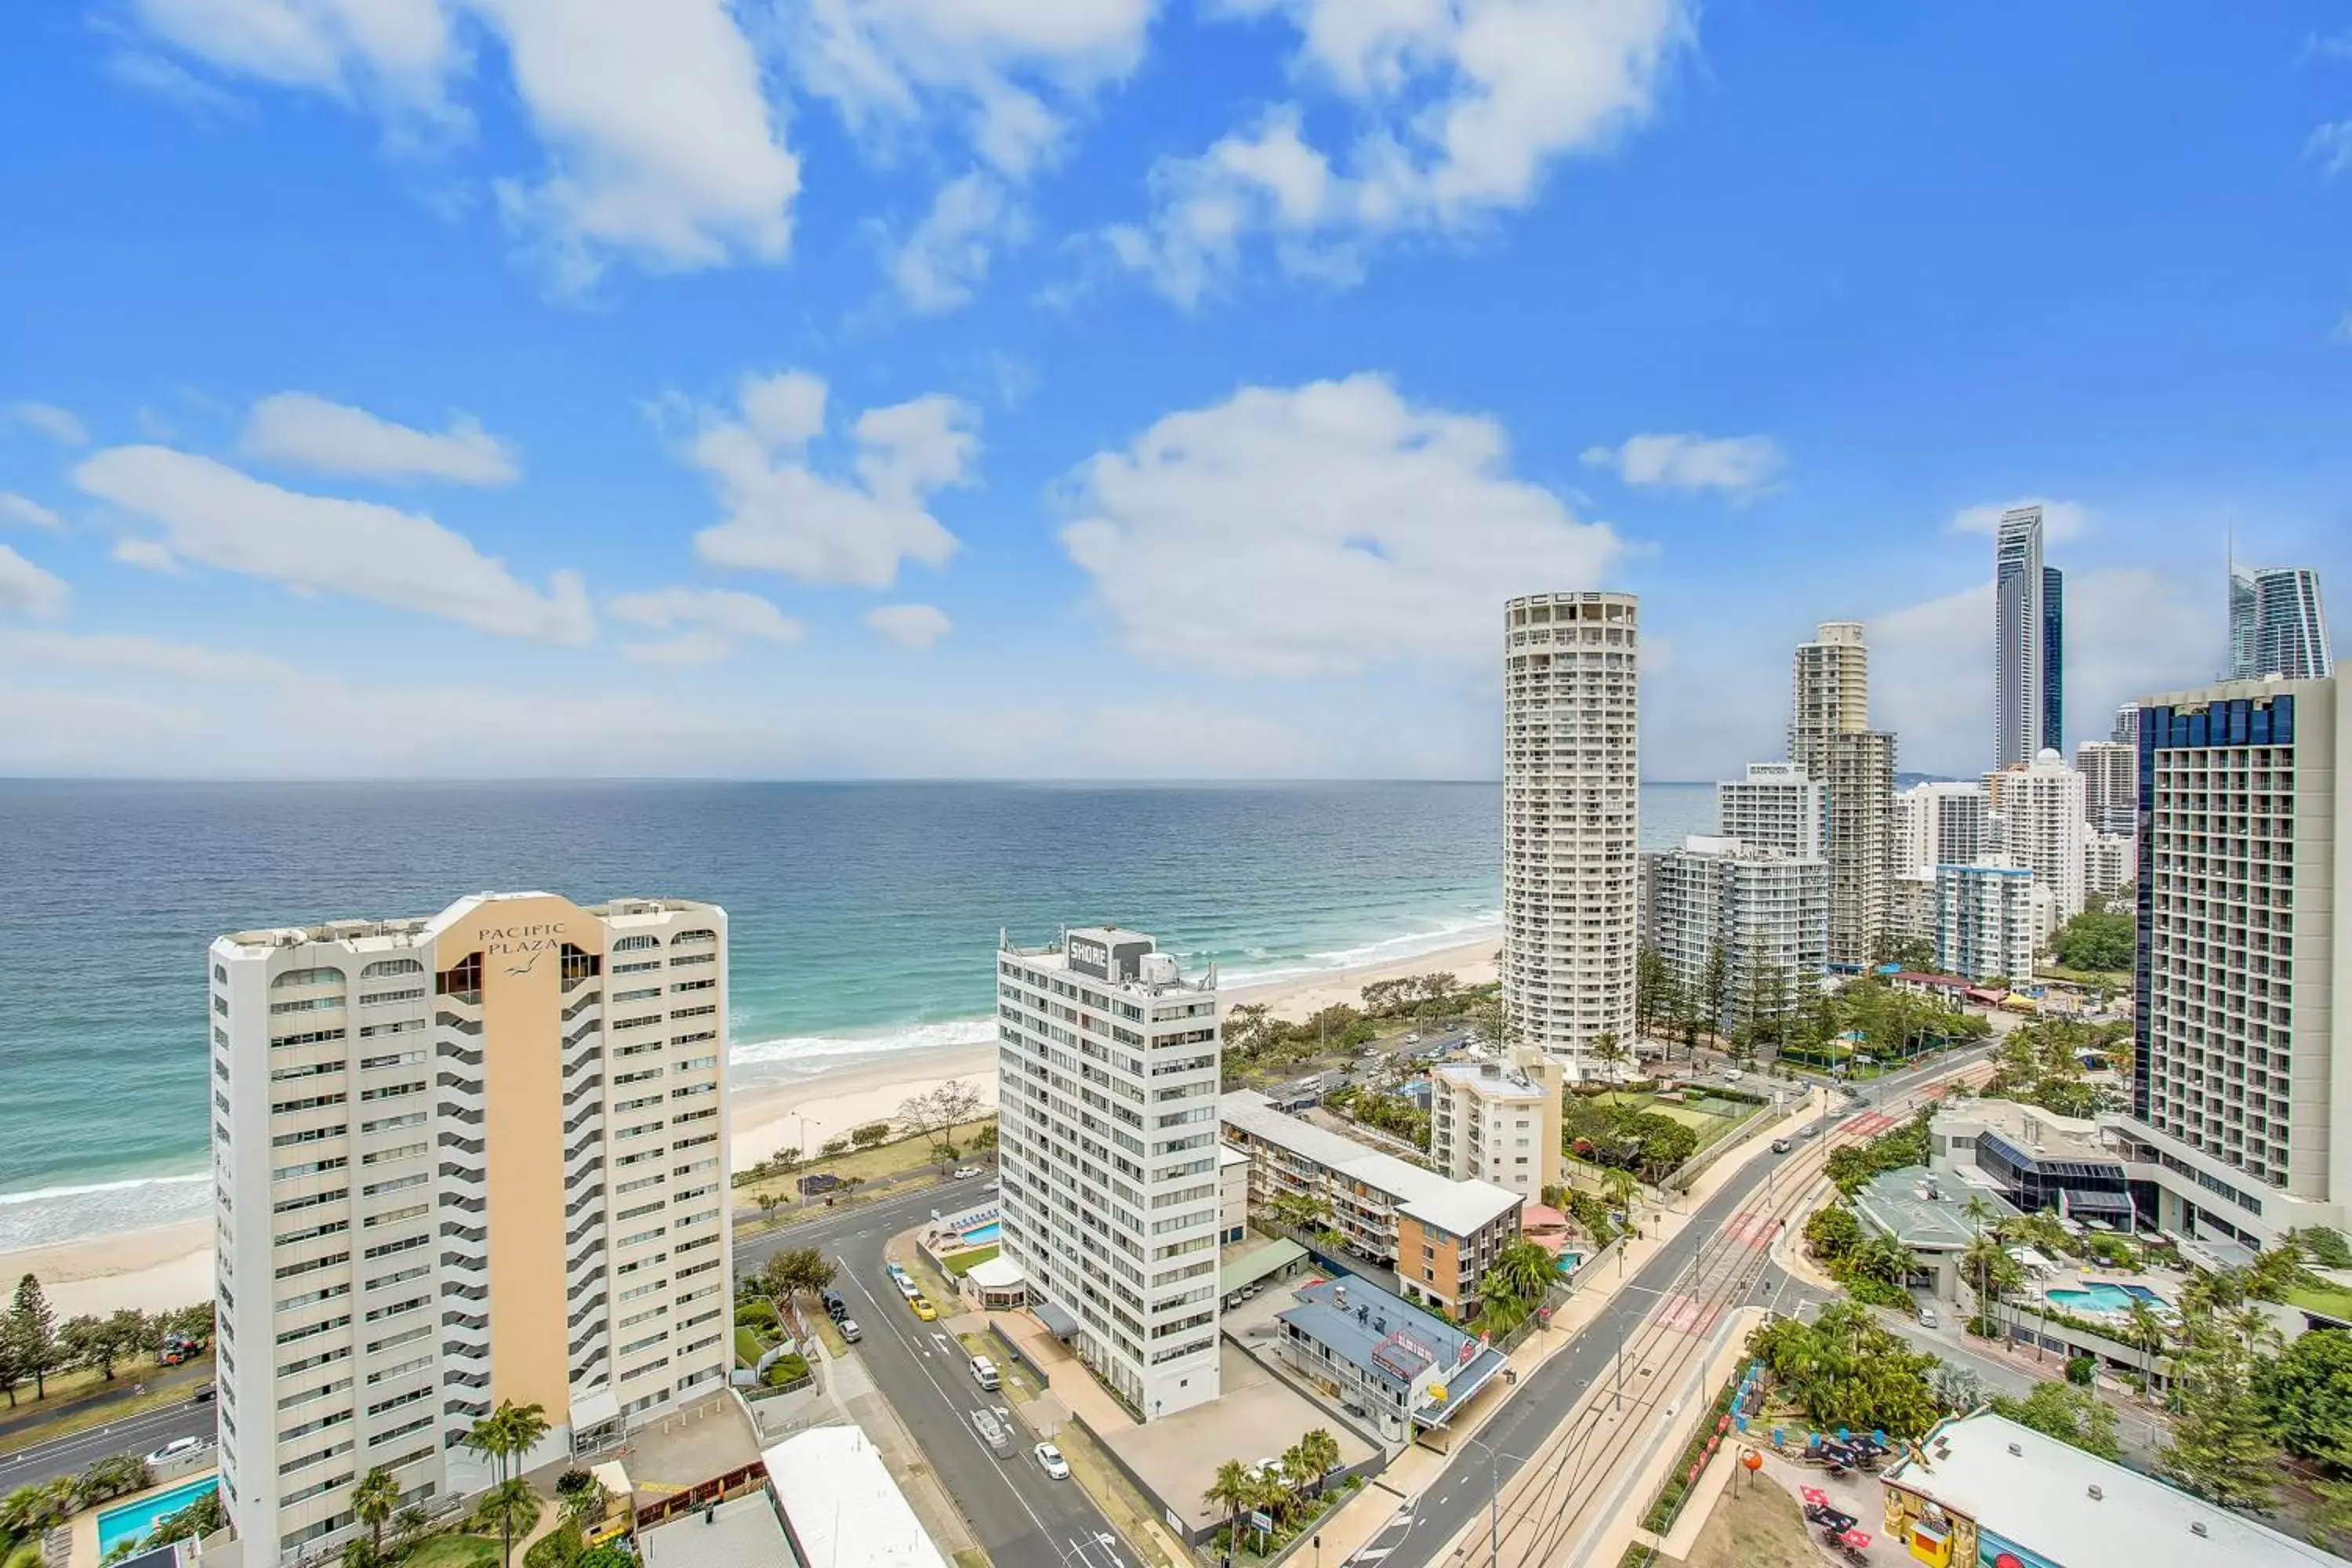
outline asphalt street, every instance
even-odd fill
[[[124,1418],[63,1437],[0,1455],[0,1493],[80,1471],[100,1458],[125,1453],[145,1456],[179,1436],[195,1435],[212,1437],[215,1432],[215,1405],[191,1400]]]
[[[1578,1335],[1577,1342],[1538,1368],[1473,1438],[1464,1440],[1438,1479],[1415,1497],[1393,1526],[1349,1561],[1388,1568],[1423,1568],[1439,1557],[1467,1524],[1487,1519],[1493,1496],[1562,1425],[1595,1382],[1612,1378],[1618,1345],[1671,1298],[1702,1247],[1713,1257],[1728,1221],[1757,1205],[1768,1177],[1784,1157],[1766,1150],[1736,1170],[1705,1203],[1674,1243],[1634,1271],[1629,1285]],[[1755,1247],[1755,1279],[1739,1300],[1790,1310],[1814,1298],[1771,1264],[1767,1246]],[[1866,1089],[1861,1105],[1874,1105],[1898,1097],[1921,1079],[1976,1058],[1981,1049],[1939,1058],[1916,1070],[1883,1079]],[[1627,1388],[1626,1410],[1633,1413],[1635,1389]],[[1693,1331],[1712,1331],[1712,1319]]]
[[[1045,1474],[1031,1452],[1036,1438],[1011,1412],[1010,1399],[981,1391],[969,1373],[968,1354],[943,1325],[917,1321],[886,1274],[884,1247],[889,1237],[941,1211],[965,1206],[977,1195],[969,1186],[942,1184],[858,1207],[836,1217],[819,1218],[738,1247],[738,1271],[755,1272],[772,1251],[814,1245],[839,1267],[835,1283],[865,1335],[855,1350],[964,1514],[992,1562],[1013,1568],[1137,1568],[1135,1557],[1075,1479],[1056,1481]],[[970,1418],[977,1409],[995,1409],[1013,1433],[1014,1453],[1000,1460],[980,1438]]]

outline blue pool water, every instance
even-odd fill
[[[1581,1263],[1581,1254],[1571,1251],[1563,1251],[1556,1260],[1556,1270],[1561,1277],[1570,1276]]]
[[[962,1239],[967,1243],[977,1246],[996,1242],[1001,1235],[1001,1222],[992,1221],[982,1226],[962,1233]]]
[[[217,1477],[205,1476],[124,1507],[100,1512],[97,1520],[99,1553],[102,1559],[119,1542],[138,1540],[147,1534],[160,1520],[184,1509],[217,1488]]]
[[[2159,1295],[2145,1287],[2118,1285],[2100,1282],[2088,1284],[2078,1289],[2053,1289],[2047,1292],[2047,1299],[2053,1305],[2074,1311],[2127,1312],[2136,1300],[2145,1300],[2153,1306],[2161,1307],[2168,1305]]]

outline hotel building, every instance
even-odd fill
[[[1894,846],[1895,875],[1932,876],[1936,866],[1947,864],[1970,864],[1990,852],[1988,795],[1979,784],[1936,781],[1918,784],[1897,795]]]
[[[1717,783],[1718,833],[1755,847],[1776,848],[1799,858],[1822,859],[1827,855],[1827,787],[1811,777],[1799,762],[1748,763],[1744,778]]]
[[[1171,1414],[1218,1397],[1220,1024],[1215,971],[1188,981],[1150,937],[1113,927],[1069,929],[1056,944],[1025,949],[1003,942],[996,956],[1002,1251],[1021,1268],[1043,1316],[1061,1315],[1078,1356],[1143,1420]]]
[[[1538,1053],[1526,1052],[1520,1063],[1486,1059],[1441,1065],[1432,1069],[1431,1157],[1442,1173],[1454,1181],[1481,1180],[1516,1194],[1527,1203],[1540,1203],[1543,1189],[1559,1181],[1562,1074],[1559,1063]],[[1632,1042],[1624,1042],[1631,1061]]]
[[[1630,1044],[1635,1039],[1634,987],[1639,900],[1638,602],[1631,594],[1583,592],[1536,595],[1511,600],[1506,607],[1504,765],[1504,897],[1503,996],[1513,1043],[1580,1061],[1602,1034]]]
[[[2006,768],[1990,776],[1994,806],[2000,818],[2000,850],[2011,863],[2030,868],[2045,900],[2043,939],[2084,910],[2084,854],[2089,830],[2085,818],[2084,775],[2067,765],[2056,751],[2045,749],[2028,765]]]
[[[2335,973],[2347,943],[2345,840],[2352,756],[2334,680],[2229,682],[2151,699],[2141,704],[2134,1079],[2130,1115],[2112,1119],[2126,1138],[2136,1186],[2157,1227],[2218,1244],[2216,1251],[2270,1244],[2290,1227],[2342,1225],[2352,1185],[2352,1139],[2342,1135],[2343,1109],[2352,1102],[2352,990]]]
[[[541,1406],[551,1428],[524,1468],[595,1447],[726,1385],[732,1287],[726,1195],[727,916],[714,904],[631,899],[587,908],[545,893],[468,896],[430,918],[247,931],[218,938],[210,952],[220,1479],[224,1507],[251,1562],[317,1556],[352,1529],[352,1485],[377,1467],[391,1472],[407,1503],[465,1497],[492,1480],[483,1458],[457,1445],[474,1422],[505,1401]]]
[[[1760,980],[1778,986],[1785,1006],[1815,991],[1828,962],[1832,867],[1822,858],[1795,857],[1777,848],[1748,845],[1733,838],[1694,836],[1659,858],[1654,874],[1654,945],[1678,984],[1691,995],[1701,994],[1711,961],[1720,953],[1727,979],[1724,1009],[1718,1026],[1727,1029],[1742,1016],[1752,984]]]
[[[1886,938],[1889,911],[1896,738],[1868,728],[1868,655],[1861,622],[1822,623],[1813,640],[1799,645],[1793,657],[1790,759],[1824,786],[1827,816],[1826,852],[1831,870],[1830,958],[1840,964],[1857,967],[1876,961]]]
[[[2084,780],[2084,808],[2087,820],[2098,834],[2128,837],[2135,829],[2137,818],[2137,748],[2135,743],[2094,741],[2082,742],[2077,748],[2075,768]]]
[[[2027,868],[1994,861],[1965,866],[1941,866],[1937,868],[1937,915],[1935,939],[1937,966],[1945,973],[1970,979],[2021,984],[2032,981],[2038,924],[2034,874]]]

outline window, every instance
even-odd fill
[[[659,946],[659,939],[652,935],[640,934],[623,937],[613,942],[612,951],[615,952],[643,951]]]
[[[344,972],[333,967],[312,967],[284,972],[272,979],[271,989],[282,989],[313,984],[334,984],[339,985],[344,983]]]
[[[361,978],[367,979],[410,974],[421,974],[425,973],[425,964],[415,957],[372,962],[362,969]]]

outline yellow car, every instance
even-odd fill
[[[910,1300],[911,1309],[919,1320],[926,1321],[937,1321],[938,1310],[929,1299],[919,1295]]]

